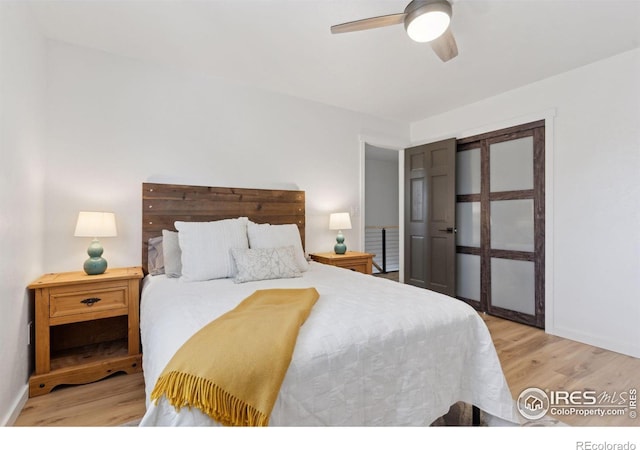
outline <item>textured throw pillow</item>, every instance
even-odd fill
[[[235,248],[231,250],[237,269],[237,273],[233,282],[240,283],[263,280],[300,277],[302,275],[295,260],[295,254],[293,245],[288,247],[251,249],[241,249]]]
[[[181,277],[182,268],[181,259],[181,252],[179,244],[179,235],[177,231],[164,230],[162,231],[163,239],[163,249],[164,269],[165,273],[168,277],[175,278]]]
[[[230,250],[234,248],[248,248],[247,231],[247,217],[233,219],[227,219],[209,222],[186,222],[176,221],[175,226],[178,231],[180,248],[182,255],[182,278],[186,281],[200,281],[233,277],[235,273],[235,265]]]
[[[296,224],[273,225],[269,224],[257,224],[249,221],[247,228],[249,243],[249,247],[253,249],[262,248],[274,248],[292,246],[294,249],[294,256],[297,264],[300,271],[306,271],[308,268],[308,263],[305,257],[303,249],[299,230]]]
[[[154,275],[159,275],[165,273],[164,265],[163,244],[163,236],[159,236],[148,239],[148,262],[147,266],[149,274]]]

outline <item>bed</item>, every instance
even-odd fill
[[[291,359],[269,417],[269,426],[427,426],[448,412],[451,406],[461,402],[479,408],[487,420],[502,424],[519,424],[518,415],[486,325],[474,310],[465,303],[441,294],[380,278],[306,260],[300,253],[304,247],[305,196],[303,191],[224,188],[143,183],[142,264],[146,274],[141,295],[141,336],[147,408],[140,426],[211,426],[220,424],[196,407],[174,408],[163,395],[152,401],[152,393],[162,372],[181,346],[206,325],[224,315],[258,290],[314,288],[320,296],[299,331]],[[200,235],[193,241],[193,230],[208,226],[239,226],[238,221],[247,228],[247,248],[241,256],[263,252],[283,251],[282,261],[289,261],[292,272],[269,274],[248,272],[236,249],[227,260],[231,266],[215,275],[201,273],[203,259],[214,257],[213,247],[202,244]],[[157,242],[166,244],[177,236],[181,251],[182,273],[175,273],[175,254],[162,263],[168,266],[159,270]],[[225,234],[224,242],[231,247],[239,245],[230,233],[216,228],[217,236]],[[199,249],[198,264],[192,263],[194,248]],[[160,253],[170,255],[165,248]]]

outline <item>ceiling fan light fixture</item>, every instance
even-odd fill
[[[441,36],[449,26],[451,18],[452,10],[451,6],[448,1],[437,1],[413,2],[408,6],[404,22],[407,33],[412,40],[423,43],[432,41]],[[410,7],[417,4],[414,10]]]

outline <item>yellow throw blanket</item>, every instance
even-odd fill
[[[283,380],[290,363],[300,327],[306,320],[319,295],[315,288],[300,289],[276,289],[258,290],[244,300],[235,308],[209,323],[187,340],[170,361],[159,378],[151,394],[151,399],[157,401],[163,394],[177,410],[185,406],[198,408],[223,425],[250,426],[266,426]]]

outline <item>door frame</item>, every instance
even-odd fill
[[[404,149],[409,146],[409,141],[395,137],[391,137],[372,133],[367,133],[358,135],[359,143],[359,211],[353,211],[352,214],[357,214],[361,219],[359,222],[359,248],[364,251],[365,245],[365,196],[366,188],[365,184],[366,144],[376,147],[398,152],[398,210],[399,240],[399,282],[404,282],[404,235],[403,231],[404,223]]]

